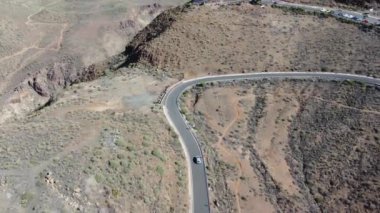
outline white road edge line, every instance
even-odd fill
[[[268,75],[268,77],[259,77],[263,79],[268,78],[274,78],[269,75],[274,75],[278,74],[289,75],[288,77],[284,76],[283,78],[296,79],[298,75],[306,75],[311,73],[320,75],[326,77],[330,76],[333,77],[339,75],[342,77],[337,77],[340,81],[344,80],[342,76],[353,77],[365,78],[373,80],[380,80],[370,76],[361,75],[346,73],[319,72],[255,72],[253,73],[239,73],[235,74],[215,75],[209,75],[181,81],[174,84],[167,89],[162,102],[164,114],[171,127],[173,128],[178,137],[185,154],[186,159],[188,167],[188,184],[190,204],[189,212],[193,212],[194,205],[193,192],[193,187],[191,167],[191,160],[190,155],[183,139],[179,133],[179,131],[170,118],[169,113],[165,104],[168,97],[172,89],[179,85],[179,84],[186,83],[196,82],[203,79],[209,79],[207,82],[212,82],[209,78],[228,77],[236,77],[247,76],[247,78],[237,79],[236,81],[241,81],[246,80],[252,78],[253,80],[255,75]],[[190,132],[195,140],[197,141],[197,145],[202,152],[200,145],[198,142],[196,135],[192,132]],[[190,88],[195,85],[190,85],[183,89],[181,94]],[[217,81],[225,81],[223,80],[214,80]],[[300,77],[303,78],[309,78],[307,77]],[[380,85],[380,84],[375,83],[376,85]],[[349,78],[345,80],[351,80]],[[185,124],[187,122],[184,120]],[[234,78],[232,81],[235,81]],[[206,179],[207,182],[207,176]]]
[[[163,110],[169,124],[174,130],[177,135],[182,147],[182,148],[184,151],[187,164],[188,181],[188,185],[190,201],[190,208],[189,212],[193,212],[193,208],[194,204],[193,195],[192,177],[191,166],[190,156],[188,152],[187,148],[178,130],[171,120],[166,107],[167,106],[163,105]],[[176,83],[175,85],[177,85]]]

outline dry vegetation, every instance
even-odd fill
[[[199,85],[188,92],[181,98],[181,106],[187,118],[194,125],[198,136],[202,142],[202,148],[205,154],[213,212],[260,212],[295,211],[308,212],[335,211],[376,212],[380,210],[379,198],[379,186],[380,170],[379,166],[380,142],[379,124],[380,114],[380,89],[353,82],[273,81],[264,81],[254,82],[248,81],[241,83],[226,83]]]
[[[107,212],[184,212],[189,210],[185,161],[178,140],[155,102],[164,89],[176,81],[165,76],[188,77],[217,73],[256,71],[330,71],[351,72],[378,76],[380,45],[378,31],[362,31],[355,25],[340,23],[336,19],[288,13],[274,8],[261,8],[247,4],[228,6],[184,6],[165,12],[144,30],[127,46],[124,54],[117,55],[133,36],[167,6],[149,2],[145,4],[120,1],[16,1],[6,0],[0,2],[0,116],[0,205],[5,212],[52,212],[56,211]],[[246,211],[317,211],[322,209],[379,210],[378,178],[379,152],[379,93],[374,88],[353,84],[298,82],[246,82],[238,86],[231,84],[194,88],[181,108],[191,122],[195,123],[206,155],[213,210],[221,212]],[[126,65],[149,65],[151,69],[135,69],[119,67],[121,61]],[[168,5],[176,5],[178,1],[169,1]]]
[[[155,19],[149,26],[139,33],[127,47],[125,53],[128,58],[125,64],[128,65],[135,62],[159,68],[169,75],[180,76],[184,74],[186,78],[213,73],[215,74],[254,71],[318,71],[349,72],[367,75],[378,75],[380,66],[379,61],[380,46],[379,33],[374,31],[364,32],[355,25],[340,22],[332,17],[326,18],[310,15],[296,14],[268,7],[262,8],[248,4],[220,6],[215,5],[195,6],[186,6],[166,11]]]
[[[146,75],[141,75],[138,69],[125,71],[120,74],[104,77],[90,83],[85,83],[68,88],[56,103],[25,118],[12,120],[0,125],[0,152],[1,156],[0,171],[0,205],[2,210],[8,212],[49,212],[60,211],[73,212],[77,210],[81,212],[186,212],[188,208],[187,173],[183,152],[175,134],[166,123],[163,114],[155,110],[153,103],[165,86],[172,83],[172,79],[165,79],[166,83]]]
[[[36,0],[14,1],[6,0],[0,2],[0,11],[1,15],[0,26],[0,123],[10,117],[30,112],[54,99],[61,89],[78,82],[93,80],[104,74],[105,67],[102,62],[108,58],[121,52],[134,35],[145,26],[164,9],[182,2],[168,1],[161,5],[151,1],[143,2],[110,0],[106,1],[96,0],[92,1]]]

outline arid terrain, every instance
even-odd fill
[[[375,76],[379,73],[380,33],[378,28],[367,28],[359,25],[341,22],[331,17],[295,13],[290,11],[267,7],[263,8],[246,3],[235,5],[227,5],[210,4],[202,6],[186,5],[167,10],[150,23],[153,18],[165,9],[180,2],[136,4],[109,1],[105,3],[94,1],[78,4],[67,2],[46,2],[33,4],[28,2],[3,2],[4,18],[1,26],[5,33],[1,33],[0,86],[0,123],[13,116],[22,116],[54,102],[64,88],[76,83],[94,80],[108,72],[123,67],[142,66],[142,69],[154,76],[168,76],[181,79],[210,74],[234,73],[258,71],[316,71],[347,72]],[[14,16],[16,9],[18,15]]]
[[[110,76],[106,76],[92,82],[69,87],[55,104],[21,119],[12,120],[0,125],[0,151],[1,155],[0,174],[0,207],[6,212],[53,212],[60,211],[73,212],[77,210],[81,212],[137,212],[186,212],[188,208],[187,173],[182,149],[175,134],[165,122],[165,117],[153,104],[164,86],[174,81],[168,79],[158,80],[146,75],[141,75],[139,70],[129,70],[128,74],[123,73]]]
[[[93,80],[102,75],[105,69],[102,63],[108,58],[120,53],[137,32],[144,27],[161,12],[170,7],[175,6],[184,2],[178,1],[166,1],[160,4],[154,1],[143,1],[109,0],[105,1],[97,0],[93,1],[37,0],[6,0],[0,2],[0,97],[0,122],[10,117],[24,114],[44,105],[51,100],[55,100],[61,89],[78,82]],[[23,102],[17,105],[16,102]]]
[[[375,30],[365,31],[358,26],[353,24],[342,23],[334,18],[326,18],[315,16],[298,14],[268,7],[262,8],[248,4],[230,6],[207,5],[199,7],[192,6],[178,8],[164,12],[145,29],[138,34],[126,48],[125,55],[129,58],[125,63],[129,65],[135,63],[147,65],[158,69],[163,73],[175,76],[189,78],[210,73],[214,74],[262,71],[317,71],[346,72],[378,76],[380,69],[380,33]]]
[[[220,83],[199,85],[184,94],[181,100],[181,107],[200,139],[205,157],[211,196],[210,200],[213,212],[284,212],[295,211],[306,212],[335,211],[376,212],[380,210],[379,195],[380,127],[380,89],[352,82],[318,82],[294,80],[295,81],[267,81],[235,83]]]
[[[168,78],[156,78],[145,74],[139,69],[121,69],[117,72],[111,73],[103,67],[104,60],[123,51],[127,43],[160,12],[182,2],[166,1],[159,4],[153,1],[107,1],[25,0],[9,1],[0,1],[0,151],[1,155],[0,172],[0,212],[159,212],[186,212],[188,208],[187,174],[183,152],[176,136],[166,123],[161,110],[154,104],[165,87],[176,81]],[[73,83],[92,81],[74,85]]]
[[[243,3],[234,5],[212,4],[196,6],[177,0],[164,1],[88,0],[2,0],[0,7],[0,212],[187,212],[191,204],[188,187],[189,180],[184,153],[177,136],[164,115],[160,101],[167,88],[182,79],[213,74],[277,71],[320,71],[352,73],[380,77],[380,29],[342,22],[331,17],[296,13],[286,10]],[[212,212],[252,212],[344,210],[361,211],[379,211],[379,93],[379,89],[351,82],[270,81],[248,82],[241,83],[201,85],[182,96],[182,110],[196,130],[204,151],[210,188]]]

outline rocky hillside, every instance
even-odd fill
[[[144,29],[138,33],[125,49],[124,53],[127,57],[124,65],[129,65],[129,64],[138,62],[141,59],[146,59],[149,63],[154,64],[156,63],[156,56],[151,53],[146,49],[146,45],[150,42],[152,42],[159,37],[164,33],[171,27],[178,17],[180,17],[182,13],[186,13],[185,7],[180,6],[180,7],[165,11],[161,14],[155,19]]]
[[[49,105],[56,100],[61,91],[72,84],[94,80],[101,76],[124,60],[123,55],[110,56],[116,53],[107,52],[107,56],[98,57],[95,49],[87,48],[86,54],[90,54],[92,57],[85,57],[85,54],[74,53],[76,49],[63,42],[59,44],[59,48],[47,53],[45,57],[37,58],[17,68],[10,66],[7,60],[13,57],[0,59],[0,62],[5,61],[2,65],[0,71],[0,123],[13,116],[24,115],[39,110],[44,107]],[[144,27],[155,17],[168,7],[156,3],[149,5],[144,5],[130,10],[127,16],[112,22],[112,27],[103,27],[106,29],[112,28],[118,35],[122,35],[126,41],[130,40]],[[58,14],[54,16],[48,10],[43,10],[31,16],[30,21],[38,23],[49,23],[53,21],[59,23],[67,21]],[[62,34],[62,39],[68,43],[71,41],[80,42],[81,35],[76,35],[75,39],[65,38],[70,34],[66,32],[66,34]],[[108,47],[107,41],[113,41],[118,40],[109,36],[102,48]],[[5,38],[14,36],[5,30],[4,31]],[[7,39],[3,39],[5,44],[11,43]],[[0,56],[5,50],[0,48]],[[72,33],[78,29],[69,29]],[[92,46],[101,45],[95,42]],[[123,48],[124,43],[117,46]],[[29,61],[27,57],[22,60]],[[81,45],[73,45],[78,48]],[[84,58],[88,58],[85,64]],[[115,47],[110,48],[115,50]],[[105,22],[106,18],[103,17]]]
[[[380,208],[379,198],[380,156],[379,130],[380,126],[380,89],[375,87],[352,82],[302,81],[298,80],[286,81],[264,81],[229,82],[199,85],[194,87],[180,98],[182,110],[190,123],[196,127],[197,135],[201,143],[206,162],[212,212],[379,212]]]
[[[378,75],[380,68],[380,64],[377,60],[380,56],[380,34],[374,30],[366,31],[355,25],[340,22],[336,19],[296,14],[273,8],[262,8],[248,4],[220,6],[211,5],[179,7],[165,12],[156,18],[149,26],[139,33],[127,47],[125,53],[127,66],[135,63],[147,65],[173,76],[182,76],[189,77],[209,74],[257,71],[321,71],[344,72],[371,75]]]
[[[75,59],[68,57],[64,57],[59,61],[55,62],[39,70],[21,82],[12,92],[8,93],[1,97],[2,106],[0,108],[1,115],[0,118],[0,123],[13,116],[18,115],[24,115],[31,112],[36,111],[44,107],[49,105],[57,99],[57,97],[61,90],[75,83],[90,81],[96,79],[104,74],[108,66],[106,62],[103,62],[85,67],[77,64]]]

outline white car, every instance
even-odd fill
[[[355,16],[348,14],[343,14],[343,16],[349,19],[351,19]]]
[[[194,157],[193,158],[193,162],[196,164],[202,164],[202,158],[200,156],[196,156]]]

